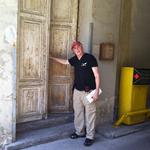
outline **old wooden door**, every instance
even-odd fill
[[[17,58],[17,122],[23,122],[33,120],[41,119],[47,112],[47,84],[48,78],[47,80],[48,56],[49,51],[48,46],[48,42],[49,32],[48,28],[49,12],[50,0],[19,0],[19,4],[18,25],[18,35]]]
[[[77,14],[78,6],[78,0],[52,0],[51,7],[50,31],[50,52],[53,56],[66,59],[70,57],[71,53],[70,49],[72,41],[76,39]],[[54,61],[50,60],[49,71],[49,95],[48,108],[49,112],[55,112],[53,113],[62,112],[69,112],[71,109],[71,98],[72,78],[72,72],[70,67],[69,66],[62,65]]]

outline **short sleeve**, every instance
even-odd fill
[[[70,57],[72,58],[68,59],[68,61],[72,67],[73,66],[75,65],[75,57]]]
[[[93,67],[97,67],[98,65],[96,58],[92,55],[90,57],[90,66]]]

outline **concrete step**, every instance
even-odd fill
[[[5,146],[5,150],[17,150],[29,147],[31,146],[40,144],[50,142],[61,139],[68,137],[72,132],[74,130],[74,126],[73,123],[69,123],[61,125],[54,127],[45,128],[43,129],[33,130],[29,132],[24,132],[20,134],[18,134],[16,142]]]
[[[111,139],[116,138],[130,134],[134,134],[133,133],[145,130],[150,129],[150,121],[148,121],[143,123],[132,125],[120,125],[119,127],[115,127],[113,124],[109,123],[106,124],[98,128],[97,129],[97,133],[105,137],[106,138],[107,138]]]
[[[49,115],[47,119],[45,119],[34,121],[22,123],[17,124],[16,131],[17,129],[17,133],[21,133],[30,131],[44,128],[53,127],[59,125],[65,124],[66,123],[73,122],[73,113],[65,113],[61,114],[53,114]]]

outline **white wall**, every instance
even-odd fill
[[[13,61],[13,57],[15,57],[15,49],[13,45],[15,41],[16,36],[15,36],[17,25],[17,12],[18,4],[17,0],[1,0],[0,3],[0,15],[1,13],[0,22],[0,71],[0,146],[5,143],[5,144],[11,142],[12,140],[13,132],[15,121],[15,115],[13,111],[15,104],[15,61]]]

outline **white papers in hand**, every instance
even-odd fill
[[[95,90],[92,90],[86,97],[89,102],[92,103],[93,101],[93,97],[92,99],[93,94],[94,96]],[[103,90],[99,89],[99,95],[103,92],[101,91]]]

